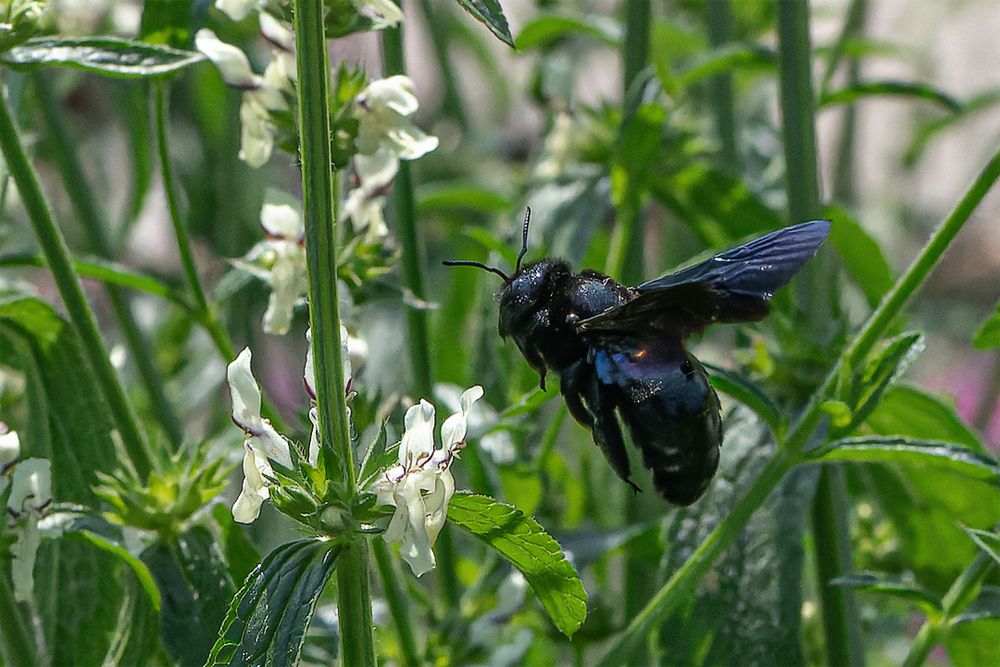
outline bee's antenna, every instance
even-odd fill
[[[526,207],[526,212],[523,223],[522,246],[517,258],[515,268],[515,274],[517,274],[520,270],[522,260],[527,252],[528,237],[531,212],[530,207]]]
[[[501,277],[505,283],[510,283],[510,278],[508,275],[498,268],[486,265],[480,262],[467,260],[446,260],[442,262],[445,266],[470,266],[482,269],[495,274]]]

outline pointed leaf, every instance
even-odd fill
[[[200,53],[113,37],[79,38],[46,38],[32,39],[0,55],[0,61],[17,69],[28,69],[44,67],[68,67],[119,78],[141,78],[161,76],[173,73],[204,60],[204,56]]]
[[[619,48],[622,38],[622,30],[620,24],[607,17],[594,14],[581,16],[542,16],[531,21],[523,26],[514,43],[519,52],[546,47],[565,38],[573,36],[584,36],[593,38],[611,47]]]
[[[1000,302],[998,302],[995,312],[983,322],[974,335],[972,343],[975,348],[985,350],[985,349],[1000,348]]]
[[[943,610],[942,602],[937,596],[918,586],[901,581],[890,580],[873,574],[862,573],[840,577],[830,581],[828,585],[850,587],[864,591],[888,595],[913,602],[920,606],[929,616],[940,616]]]
[[[233,600],[206,665],[291,665],[297,662],[309,623],[325,584],[334,570],[343,546],[327,541],[307,539],[285,544],[272,551],[251,574]]]
[[[1000,565],[1000,535],[993,533],[987,531],[969,528],[963,528],[969,536],[979,547]]]
[[[587,611],[586,603],[587,595],[575,569],[566,558],[559,544],[543,530],[539,524],[516,508],[479,495],[459,493],[452,498],[448,511],[448,520],[479,538],[512,564],[522,573],[557,628],[565,635],[572,636],[584,621]]]
[[[766,393],[749,379],[740,374],[705,362],[704,366],[710,371],[710,382],[715,389],[736,399],[752,410],[776,433],[780,430],[783,418],[778,407]]]
[[[850,397],[845,397],[854,413],[848,425],[843,429],[843,433],[849,433],[862,423],[875,408],[884,393],[908,368],[924,348],[923,334],[917,332],[907,332],[884,342],[882,346],[867,359],[864,366],[855,377]]]
[[[939,105],[952,112],[957,112],[961,110],[962,104],[952,96],[926,84],[911,82],[888,81],[862,82],[849,85],[837,90],[825,93],[820,100],[818,107],[822,108],[838,104],[848,104],[870,96],[895,96],[908,97],[925,100]]]
[[[824,213],[824,217],[831,220],[830,241],[840,256],[849,275],[864,293],[870,307],[877,306],[882,297],[892,286],[894,281],[891,269],[879,245],[858,222],[843,209],[839,207],[828,207]]]
[[[887,390],[875,409],[867,419],[867,426],[880,435],[901,435],[930,440],[939,440],[963,445],[977,452],[987,453],[976,434],[963,423],[953,406],[940,397],[915,386],[900,382]]]
[[[362,461],[358,478],[359,487],[366,487],[371,480],[383,470],[395,464],[397,456],[395,447],[387,448],[387,437],[386,424],[383,420],[379,425],[378,430]]]
[[[502,41],[512,47],[515,45],[500,3],[496,0],[457,0],[459,5],[466,11],[489,28],[492,33]]]
[[[878,462],[933,467],[987,482],[995,486],[1000,486],[1000,466],[990,457],[953,443],[913,439],[904,437],[890,437],[867,436],[841,439],[807,453],[808,460],[815,462],[843,461],[852,462]]]

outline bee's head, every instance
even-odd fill
[[[536,326],[547,326],[549,300],[561,284],[561,280],[570,274],[569,266],[561,260],[547,258],[519,269],[498,293],[499,307],[499,333],[503,338],[512,335],[517,338],[526,334]]]

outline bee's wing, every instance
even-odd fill
[[[747,322],[762,319],[768,312],[770,299],[816,252],[829,233],[830,221],[818,220],[784,228],[717,255],[703,262],[636,286],[637,298],[578,323],[580,331],[626,331],[640,329],[668,330],[688,333],[702,329],[714,322]]]

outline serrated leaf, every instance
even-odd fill
[[[995,312],[991,316],[987,318],[977,330],[973,337],[972,343],[975,348],[982,350],[996,348],[1000,348],[1000,302],[998,302]]]
[[[1000,535],[990,532],[966,527],[964,530],[974,542],[998,564],[1000,564]]]
[[[488,27],[493,34],[502,41],[513,48],[515,44],[513,38],[510,33],[507,21],[500,3],[496,0],[457,0],[458,4],[468,13]]]
[[[292,665],[298,660],[309,623],[323,588],[335,568],[337,560],[343,549],[339,544],[313,539],[305,539],[285,544],[273,550],[252,573],[234,598],[206,665]]]
[[[876,434],[910,436],[921,439],[946,441],[962,445],[982,454],[987,451],[978,438],[960,418],[954,407],[941,398],[918,387],[903,382],[888,389],[865,422]]]
[[[898,437],[866,436],[837,440],[807,453],[807,460],[818,462],[840,461],[861,463],[876,462],[933,467],[987,482],[995,486],[1000,486],[1000,466],[990,457],[953,443]]]
[[[882,297],[892,286],[894,281],[891,269],[879,245],[856,220],[840,207],[830,207],[825,210],[823,217],[831,220],[830,242],[840,256],[848,273],[865,295],[868,304],[872,307],[877,306]]]
[[[162,76],[174,73],[204,60],[204,56],[199,53],[113,37],[53,38],[46,37],[32,39],[0,55],[0,62],[18,69],[28,69],[48,67],[68,67],[119,78],[141,78]]]
[[[908,332],[888,340],[867,359],[863,367],[855,376],[853,385],[850,389],[850,396],[845,398],[853,412],[852,418],[846,427],[842,429],[842,433],[848,433],[860,425],[875,408],[885,391],[899,379],[925,347],[923,336],[920,332]]]
[[[559,544],[543,530],[539,524],[516,508],[479,495],[458,493],[450,501],[447,520],[482,540],[521,572],[557,628],[567,636],[572,636],[584,621],[587,611],[586,603],[587,595],[576,571],[566,558]]]
[[[358,478],[359,486],[364,487],[378,474],[383,470],[395,464],[397,459],[397,454],[395,448],[389,448],[387,442],[386,422],[379,423],[379,428],[372,442],[369,446],[360,467]]]
[[[823,108],[838,104],[849,104],[869,96],[890,96],[920,99],[937,104],[952,112],[957,112],[961,110],[962,104],[952,96],[930,85],[913,82],[887,81],[863,82],[848,85],[840,89],[824,93],[819,102],[818,107]]]
[[[580,16],[542,16],[531,21],[523,26],[515,41],[515,47],[520,51],[546,47],[567,37],[579,35],[593,38],[609,46],[619,48],[622,38],[621,25],[608,17],[596,15]]]
[[[942,602],[936,595],[918,586],[902,581],[892,580],[872,574],[860,573],[837,578],[830,581],[828,585],[849,587],[869,592],[887,595],[917,603],[929,616],[940,616],[943,610]]]

